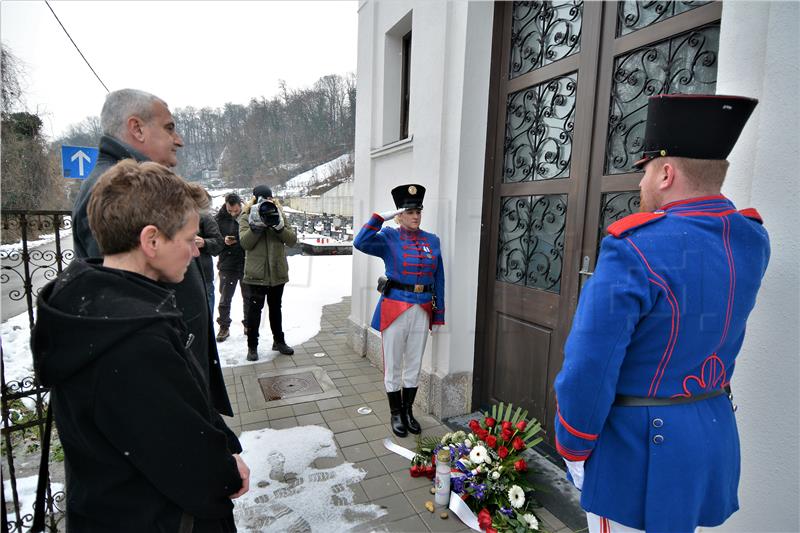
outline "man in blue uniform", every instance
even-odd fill
[[[417,184],[407,184],[393,188],[392,194],[397,210],[381,214],[375,213],[362,228],[354,241],[354,247],[362,252],[381,258],[384,262],[387,281],[375,310],[371,326],[381,332],[384,361],[384,380],[391,412],[390,426],[397,436],[404,437],[410,432],[419,435],[421,428],[413,415],[412,406],[417,392],[419,372],[429,330],[434,330],[444,323],[444,272],[439,237],[420,228],[425,188]],[[384,220],[396,218],[400,228],[382,227]]]
[[[649,100],[643,157],[636,165],[646,171],[640,183],[641,211],[612,224],[602,244],[596,271],[582,292],[565,352],[564,365],[554,384],[559,408],[555,422],[556,447],[568,464],[571,479],[582,491],[581,500],[591,532],[631,530],[682,532],[719,525],[738,509],[737,491],[740,465],[738,433],[729,392],[736,357],[742,344],[747,317],[752,310],[769,259],[769,239],[755,209],[738,210],[720,191],[728,165],[726,159],[758,101],[743,97],[703,95],[659,95]]]

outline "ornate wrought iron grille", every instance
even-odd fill
[[[615,59],[611,96],[605,170],[606,175],[634,172],[633,164],[641,155],[646,117],[647,98],[660,94],[675,94],[714,93],[716,88],[717,60],[719,45],[719,23],[715,23],[636,50]]]
[[[552,79],[509,95],[507,105],[506,130],[504,144],[504,158],[503,181],[508,183],[569,177],[571,158],[577,87],[577,73]]]
[[[512,32],[511,37],[509,78],[512,79],[580,51],[580,42],[583,7],[583,0],[559,1],[514,2],[512,12]]]
[[[600,242],[607,234],[607,227],[614,222],[631,214],[638,212],[640,203],[640,195],[638,191],[631,191],[627,192],[616,192],[604,193],[601,198],[601,205],[598,232],[598,248],[597,252],[599,253]]]
[[[567,206],[567,195],[516,196],[503,198],[500,222],[496,280],[556,293],[560,292]]]
[[[9,487],[3,486],[2,526],[4,531],[13,532],[28,530],[33,519],[33,507],[23,508],[19,497],[18,480],[23,477],[36,476],[38,472],[38,461],[47,404],[48,390],[40,386],[32,375],[7,381],[2,346],[0,344],[0,381],[2,385],[2,397],[0,401],[2,424],[3,479],[9,481]],[[4,297],[12,301],[25,300],[30,327],[34,324],[33,302],[43,284],[56,277],[73,257],[73,250],[63,248],[64,235],[71,232],[71,220],[69,211],[37,211],[3,210],[2,215],[2,228],[5,237],[20,238],[20,246],[0,251],[1,275]],[[65,492],[54,492],[48,484],[46,495],[45,509],[47,514],[46,527],[51,531],[57,531],[64,516]],[[32,240],[51,233],[55,238],[43,246],[31,248]],[[51,451],[59,448],[54,437]],[[12,503],[10,507],[5,504],[7,500]]]
[[[682,13],[710,3],[710,0],[657,1],[625,0],[618,3],[617,36],[622,36],[670,18]]]

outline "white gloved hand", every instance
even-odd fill
[[[564,459],[575,486],[578,490],[582,490],[582,487],[584,479],[584,465],[585,461],[571,461]]]
[[[398,209],[390,211],[389,211],[382,213],[378,213],[378,215],[386,221],[386,220],[390,220],[394,218],[397,214],[398,215],[406,210],[404,209]]]

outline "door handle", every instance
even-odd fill
[[[592,276],[594,272],[589,269],[590,261],[591,261],[589,256],[584,256],[582,261],[582,265],[581,270],[577,273],[581,276]]]

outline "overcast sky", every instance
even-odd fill
[[[245,104],[253,97],[271,97],[278,92],[278,80],[285,80],[290,88],[308,87],[325,74],[355,72],[357,43],[357,1],[244,1],[51,1],[50,5],[109,90],[131,87],[151,92],[164,99],[172,107],[219,107],[228,102]],[[45,124],[45,133],[52,138],[63,133],[69,125],[99,113],[106,93],[73,46],[43,0],[3,1],[0,5],[0,38],[22,62],[25,72],[22,85],[28,110],[39,113]]]

